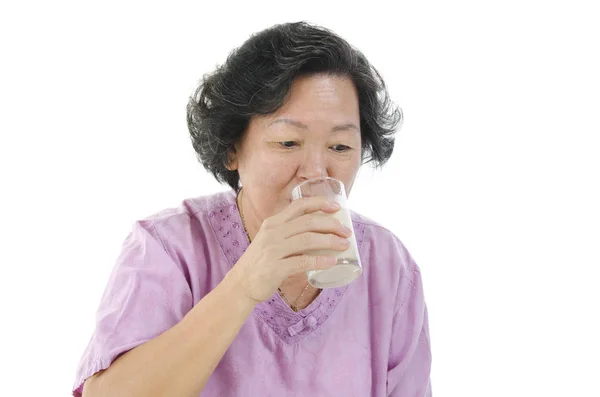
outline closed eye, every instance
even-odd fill
[[[343,153],[351,149],[349,146],[343,145],[339,144],[341,145],[335,145],[331,147],[334,151],[339,153]]]
[[[279,142],[279,145],[284,148],[289,149],[294,148],[294,147],[299,145],[298,142],[294,141],[281,141],[283,142]]]

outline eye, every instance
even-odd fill
[[[280,146],[285,147],[283,148],[289,149],[293,148],[296,146],[298,146],[298,143],[294,141],[281,141],[283,142],[279,142]]]
[[[332,146],[332,148],[335,152],[342,153],[347,151],[351,149],[349,146],[338,144],[340,145],[336,145]]]

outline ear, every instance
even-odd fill
[[[238,169],[238,155],[237,151],[235,147],[232,147],[228,150],[227,155],[227,162],[224,166],[230,171],[234,171]]]

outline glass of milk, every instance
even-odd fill
[[[337,264],[331,268],[326,270],[315,270],[307,272],[308,281],[314,288],[336,288],[350,283],[356,279],[362,272],[362,267],[358,253],[357,244],[353,228],[351,217],[347,205],[347,199],[344,183],[334,178],[325,177],[306,181],[296,186],[292,192],[292,200],[308,197],[325,196],[334,201],[340,204],[341,209],[337,212],[333,214],[327,214],[320,211],[314,214],[325,216],[333,216],[347,227],[353,230],[353,234],[349,237],[350,247],[345,251],[322,250],[308,251],[305,253],[311,255],[325,255],[337,257]]]

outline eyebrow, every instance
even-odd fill
[[[268,124],[268,126],[275,124],[283,123],[291,125],[295,127],[307,130],[308,126],[298,121],[291,119],[283,118],[275,120]],[[332,128],[332,132],[343,131],[353,129],[357,131],[360,131],[359,127],[353,123],[345,123],[347,124],[338,125]]]

